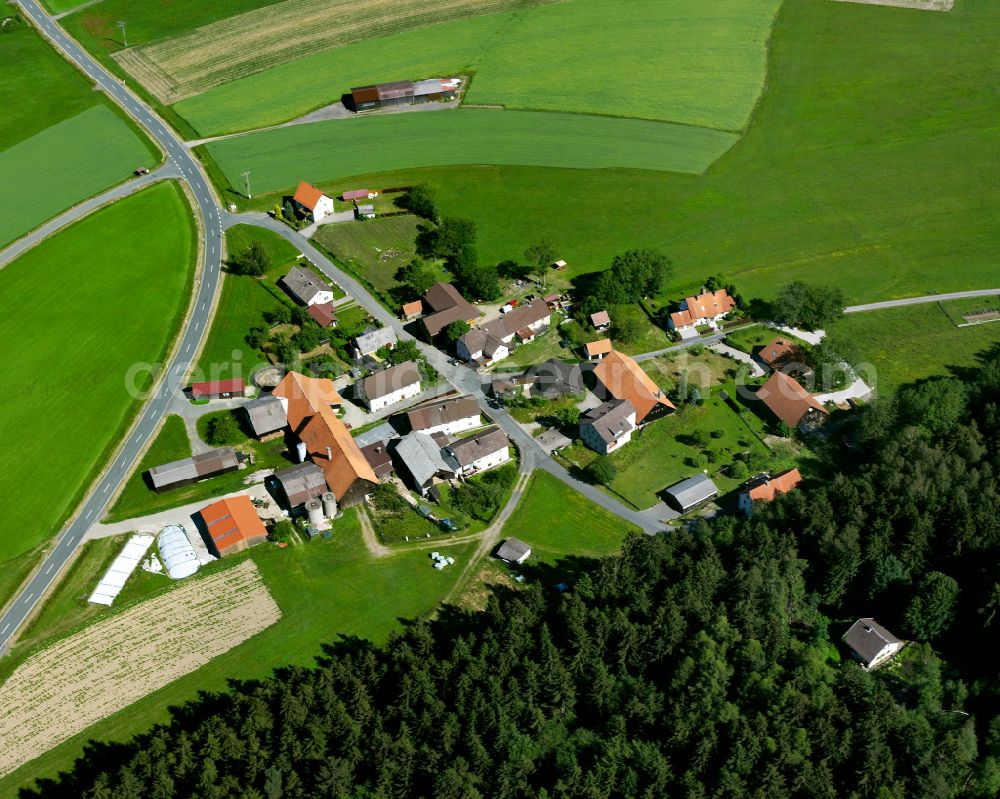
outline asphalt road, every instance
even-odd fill
[[[124,480],[139,457],[147,440],[157,428],[169,405],[173,394],[181,385],[210,321],[221,272],[222,241],[221,212],[207,179],[178,136],[117,78],[108,73],[68,36],[34,0],[18,0],[19,5],[40,31],[111,98],[127,111],[165,151],[181,179],[187,183],[195,199],[202,223],[203,257],[194,309],[182,333],[172,361],[167,365],[165,378],[147,401],[127,440],[119,449],[94,490],[86,497],[75,518],[59,533],[41,565],[28,584],[0,617],[0,653],[24,622],[48,587],[57,577],[92,523],[103,515],[110,497]]]

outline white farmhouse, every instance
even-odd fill
[[[551,324],[551,309],[543,299],[537,299],[531,302],[519,306],[504,315],[468,332],[458,340],[456,347],[458,355],[466,361],[486,365],[497,362],[508,356],[516,335],[523,342],[531,340],[535,334],[542,332]]]
[[[850,648],[866,670],[871,670],[881,665],[893,657],[903,646],[905,642],[894,635],[872,618],[861,618],[856,621],[842,638]]]
[[[277,282],[293,299],[306,306],[332,304],[334,297],[331,287],[320,279],[309,269],[299,266],[295,266],[282,278]]]
[[[496,467],[510,460],[509,441],[505,433],[496,426],[490,426],[479,433],[446,446],[443,451],[445,460],[459,476],[467,476]]]
[[[636,410],[628,400],[611,399],[583,414],[580,419],[580,434],[583,441],[588,447],[603,455],[607,455],[625,445],[630,441],[632,433],[636,428]]]
[[[378,372],[356,384],[358,398],[373,412],[403,401],[419,394],[421,390],[420,375],[415,363],[410,361]]]
[[[431,435],[438,433],[452,435],[478,427],[481,423],[479,405],[473,397],[465,396],[447,400],[437,400],[423,407],[411,411],[407,414],[411,430]]]
[[[309,215],[313,222],[318,222],[334,212],[333,200],[318,189],[302,180],[293,196],[294,203],[303,211]]]

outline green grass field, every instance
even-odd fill
[[[481,258],[494,261],[520,257],[526,246],[546,236],[570,265],[569,275],[608,267],[614,255],[633,247],[655,247],[675,261],[674,287],[678,291],[717,273],[735,281],[744,295],[770,297],[784,284],[794,279],[840,285],[851,303],[994,285],[1000,240],[1000,160],[995,156],[1000,99],[981,88],[996,82],[993,56],[1000,48],[1000,16],[990,4],[963,2],[946,14],[813,0],[791,0],[783,5],[772,32],[768,88],[743,139],[701,177],[634,170],[577,170],[490,166],[438,168],[357,177],[352,183],[388,186],[427,181],[436,190],[442,213],[476,219]]]
[[[160,184],[99,211],[34,248],[0,271],[0,295],[17,298],[0,317],[0,340],[6,342],[7,390],[0,397],[0,428],[10,457],[0,475],[0,493],[19,498],[7,507],[0,530],[0,555],[5,559],[26,552],[53,535],[92,478],[105,453],[118,441],[123,423],[137,404],[128,391],[130,366],[162,360],[188,302],[195,250],[193,222],[184,196],[175,184]],[[24,491],[29,486],[45,486],[44,490]]]
[[[153,167],[159,157],[121,118],[105,105],[98,105],[46,129],[0,153],[0,182],[7,198],[0,213],[0,246],[14,240],[65,209],[127,179],[138,166]]]
[[[301,178],[317,183],[354,174],[445,164],[499,163],[595,169],[616,167],[653,169],[700,174],[738,139],[735,134],[701,128],[640,120],[558,113],[477,110],[471,109],[333,120],[272,130],[207,144],[205,148],[221,169],[231,188],[241,193],[243,171],[251,171],[255,192],[267,193],[293,188]]]
[[[1000,345],[1000,323],[996,323],[957,328],[937,303],[847,315],[830,330],[852,338],[865,360],[874,366],[878,392],[893,391],[903,384],[933,376],[950,374],[955,370],[974,369],[979,365],[978,354]]]
[[[10,795],[21,785],[67,767],[88,739],[121,740],[168,718],[168,708],[195,698],[202,691],[223,691],[229,679],[245,680],[265,677],[276,667],[294,664],[309,666],[322,654],[322,646],[335,643],[339,636],[357,636],[380,642],[399,625],[399,619],[420,617],[432,611],[457,580],[461,566],[474,550],[474,543],[451,547],[443,543],[439,550],[457,558],[456,568],[435,572],[425,551],[403,551],[385,558],[371,559],[363,545],[355,510],[349,510],[335,525],[333,538],[280,549],[270,544],[258,545],[243,556],[222,560],[215,568],[227,568],[246,556],[253,557],[283,616],[279,622],[243,644],[59,746],[0,781],[0,795]],[[137,574],[130,580],[146,581],[155,575]]]
[[[610,14],[604,0],[574,0],[446,23],[327,50],[224,84],[173,106],[204,136],[278,123],[335,101],[353,86],[386,80],[475,73],[466,101],[472,103],[502,104],[511,109],[538,109],[662,120],[729,130],[743,129],[764,83],[767,35],[780,0],[717,0],[710,4],[695,0],[668,3],[657,0],[632,1],[623,13]]]
[[[532,548],[532,558],[551,563],[563,556],[599,557],[619,551],[626,534],[640,532],[637,528],[612,515],[546,472],[538,470],[532,476],[524,497],[504,527],[503,537],[517,537],[527,542]]]
[[[0,117],[0,151],[31,137],[57,122],[71,117],[101,102],[101,95],[92,91],[87,81],[28,25],[18,25],[0,35],[0,62],[18,67],[4,69],[0,75],[0,95],[3,99],[3,113]]]

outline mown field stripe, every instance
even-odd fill
[[[292,186],[301,179],[316,182],[349,175],[436,165],[484,164],[527,165],[582,169],[629,168],[700,174],[737,141],[737,134],[667,123],[570,114],[465,109],[461,110],[335,120],[284,128],[212,143],[205,146],[233,189],[244,185],[240,174],[250,170],[255,193],[268,193]]]
[[[152,167],[157,160],[146,144],[106,105],[98,105],[56,124],[0,153],[0,184],[3,188],[3,201],[0,205],[0,247],[14,240],[65,209],[126,179],[139,166]]]

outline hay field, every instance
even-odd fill
[[[0,774],[7,773],[82,730],[190,672],[277,622],[282,615],[251,560],[202,579],[195,579],[60,640],[26,660],[0,688]]]
[[[456,19],[499,12],[529,4],[553,2],[557,0],[362,0],[287,0],[281,3],[236,15],[202,27],[186,35],[116,52],[113,56],[119,64],[148,88],[160,101],[169,104],[212,88],[223,83],[318,51]]]
[[[569,0],[561,3],[455,21],[309,54],[301,59],[235,80],[178,103],[173,109],[204,136],[256,128],[288,120],[323,105],[337,101],[344,90],[367,83],[439,75],[475,73],[466,100],[473,103],[500,103],[509,109],[552,110],[643,118],[732,130],[743,129],[762,90],[766,74],[767,42],[779,0],[671,0],[632,0],[613,14],[604,0]]]
[[[124,121],[106,105],[99,104],[52,126],[0,153],[0,184],[4,201],[0,205],[0,248],[77,203],[129,178],[136,167],[153,167],[158,158],[142,139],[137,136]]]
[[[287,127],[215,142],[205,146],[233,189],[242,185],[240,174],[250,169],[256,193],[268,193],[293,187],[301,179],[317,182],[378,171],[451,164],[509,164],[563,167],[573,169],[632,168],[700,174],[736,142],[737,134],[660,122],[569,114],[468,109],[443,112],[364,117]]]

